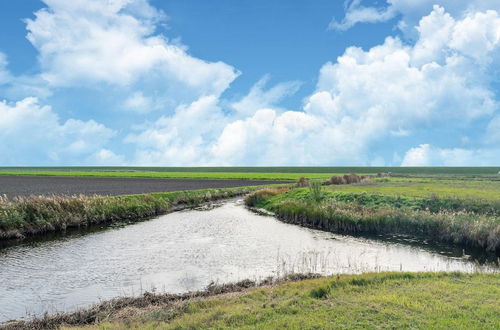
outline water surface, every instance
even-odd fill
[[[496,266],[481,265],[465,256],[450,256],[430,251],[421,247],[338,235],[282,223],[273,217],[257,215],[246,209],[240,201],[232,200],[210,210],[192,210],[173,213],[151,220],[82,235],[0,249],[0,322],[40,314],[44,312],[69,311],[118,296],[135,295],[152,290],[174,293],[203,289],[211,282],[232,282],[247,278],[256,280],[271,276],[279,276],[289,272],[315,272],[324,274],[345,273],[355,273],[369,271],[497,271]]]

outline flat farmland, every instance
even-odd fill
[[[205,179],[188,179],[132,178],[84,177],[57,176],[0,176],[0,195],[7,195],[8,199],[17,196],[42,195],[107,195],[112,196],[134,194],[140,194],[158,192],[169,192],[187,190],[193,190],[215,188],[228,188],[246,186],[265,185],[277,183],[289,183],[289,181],[249,180]]]

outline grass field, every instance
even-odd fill
[[[169,211],[174,204],[192,204],[257,190],[247,197],[247,205],[267,208],[286,222],[329,231],[350,234],[372,234],[407,235],[424,239],[431,243],[437,241],[488,251],[498,258],[500,251],[500,176],[494,173],[498,168],[454,168],[443,174],[414,172],[391,177],[373,178],[362,183],[324,186],[319,185],[334,173],[342,174],[353,170],[341,171],[337,168],[327,173],[314,172],[310,167],[304,172],[279,172],[195,171],[146,171],[142,167],[140,172],[106,171],[101,168],[97,171],[85,169],[30,172],[5,171],[0,174],[37,175],[171,177],[261,179],[295,179],[305,176],[318,183],[305,188],[240,188],[97,198],[84,197],[71,199],[54,197],[20,199],[14,202],[2,198],[0,205],[0,234],[19,229],[26,234],[55,229],[62,230],[73,224],[77,226],[113,220],[142,218]],[[51,316],[28,325],[32,329],[44,329],[47,325],[88,326],[84,329],[136,329],[261,328],[265,329],[286,328],[423,328],[500,329],[500,274],[420,273],[379,273],[358,275],[344,275],[255,288],[223,295],[175,301],[148,296],[134,305],[121,305],[112,301],[104,304],[106,309]],[[387,168],[378,169],[371,172],[389,172]]]
[[[310,173],[287,173],[235,172],[153,172],[139,171],[135,172],[121,171],[34,171],[0,171],[0,175],[15,175],[24,176],[28,175],[41,176],[57,176],[80,177],[107,177],[130,178],[155,178],[159,179],[172,178],[201,179],[229,179],[252,180],[290,180],[294,181],[303,176],[314,179],[328,179],[332,174]]]
[[[138,307],[126,307],[93,315],[90,321],[97,319],[101,322],[85,329],[225,329],[233,328],[252,329],[381,329],[417,328],[422,329],[498,329],[500,325],[500,308],[497,301],[500,296],[500,275],[447,273],[380,273],[376,274],[351,275],[307,280],[252,289],[223,295],[164,304],[159,303]],[[40,324],[59,321],[55,318]],[[71,322],[77,318],[66,317]],[[63,329],[75,329],[68,326]]]
[[[161,178],[196,178],[219,179],[257,179],[280,180],[296,180],[303,176],[312,179],[326,179],[335,174],[357,173],[362,174],[374,174],[384,172],[389,172],[400,175],[445,177],[452,178],[456,176],[462,177],[466,176],[470,177],[500,178],[498,174],[500,167],[0,167],[0,175],[18,175],[71,176],[114,177]]]
[[[371,182],[352,185],[342,185],[328,186],[327,191],[334,191],[356,193],[369,193],[393,196],[422,197],[426,197],[437,196],[443,198],[462,198],[479,199],[496,200],[500,202],[500,174],[496,180],[486,180],[482,177],[472,179],[466,177],[458,176],[452,179],[440,179],[424,177],[420,178],[412,178],[396,177],[375,179]]]
[[[458,178],[451,180],[420,178],[392,178],[375,178],[363,183],[325,186],[314,184],[309,188],[283,189],[279,190],[265,189],[253,193],[246,198],[247,205],[264,208],[275,213],[281,220],[290,223],[343,234],[388,235],[411,235],[421,239],[455,244],[459,246],[483,249],[500,254],[500,181],[486,181],[482,179]]]

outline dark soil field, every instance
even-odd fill
[[[108,195],[113,196],[117,195],[136,194],[158,192],[168,192],[186,190],[192,190],[214,188],[227,188],[244,186],[263,185],[278,183],[289,183],[289,181],[248,180],[194,179],[153,179],[131,178],[108,178],[86,177],[61,177],[39,176],[0,176],[0,195],[7,195],[8,199],[17,196],[40,195]]]

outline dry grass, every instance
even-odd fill
[[[280,188],[267,188],[258,190],[251,193],[246,196],[244,201],[246,205],[252,207],[257,205],[266,200],[274,196],[280,195],[290,190],[292,188],[288,187],[282,187]]]
[[[355,184],[365,182],[369,182],[372,178],[389,176],[389,174],[383,173],[379,173],[375,176],[370,175],[366,175],[360,176],[356,174],[352,173],[350,174],[346,174],[342,176],[333,176],[323,184],[326,185],[336,185]]]

